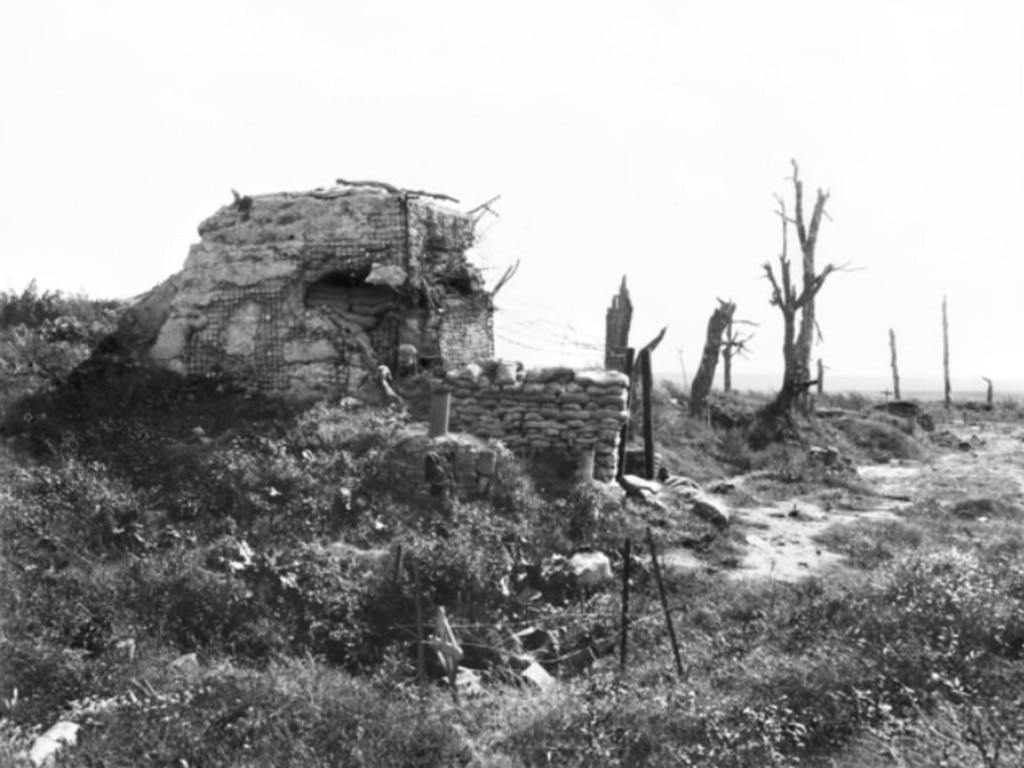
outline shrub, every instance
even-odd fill
[[[921,545],[925,537],[924,531],[919,526],[901,521],[873,520],[834,525],[816,537],[817,541],[831,550],[847,556],[851,565],[863,569],[872,569],[895,558],[902,552],[915,549]]]
[[[923,451],[919,443],[905,432],[900,421],[877,417],[873,418],[842,419],[836,422],[837,428],[841,430],[854,445],[864,451],[871,460],[880,462],[892,459],[920,459],[923,455]]]

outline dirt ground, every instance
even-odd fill
[[[862,521],[898,520],[909,506],[929,502],[950,505],[974,499],[997,499],[1024,508],[1024,426],[1017,424],[983,424],[941,432],[929,457],[919,461],[902,460],[884,464],[857,467],[856,472],[870,490],[866,494],[819,491],[760,506],[733,506],[733,539],[739,549],[735,564],[724,572],[730,580],[767,579],[791,582],[810,576],[846,570],[843,556],[826,548],[818,539],[831,527]],[[690,550],[676,549],[665,554],[666,563],[675,568],[699,568],[707,565]],[[734,481],[741,489],[749,480],[737,477]],[[984,523],[984,514],[976,519]]]

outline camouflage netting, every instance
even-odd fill
[[[493,306],[477,270],[465,257],[474,240],[473,218],[466,214],[415,195],[373,187],[344,185],[310,192],[239,197],[199,225],[200,242],[192,246],[183,270],[149,292],[128,311],[117,335],[140,359],[178,372],[196,375],[227,374],[263,390],[309,395],[357,394],[380,364],[397,373],[424,368],[444,368],[493,355]]]

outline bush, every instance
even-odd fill
[[[871,418],[843,419],[836,422],[836,426],[855,446],[864,451],[871,460],[881,462],[897,459],[921,459],[924,453],[919,443],[904,431],[904,424],[900,419]]]

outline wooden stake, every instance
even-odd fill
[[[393,576],[393,587],[397,589],[401,575],[402,562],[403,558],[403,549],[401,544],[397,544],[395,552],[395,560]]]
[[[629,596],[629,584],[631,553],[631,541],[628,537],[625,541],[623,552],[624,556],[623,573],[621,622],[620,639],[620,672],[624,672],[626,664],[627,652],[627,642],[629,618],[628,614]]]
[[[898,368],[896,342],[894,330],[889,328],[889,338],[891,357],[891,365],[893,384],[893,389],[894,399],[898,401],[901,400],[899,375]]]
[[[647,532],[647,539],[662,606],[670,639],[678,677],[682,679],[684,675],[677,639],[674,629],[665,589],[657,556],[652,530],[649,526]]]
[[[616,479],[619,480],[625,472],[625,465],[626,447],[629,441],[630,431],[630,421],[628,421],[622,427],[618,449],[618,458],[616,475]],[[633,395],[633,389],[632,384],[633,378],[634,356],[635,352],[633,348],[627,348],[625,352],[625,374],[631,383],[627,391],[627,396],[626,409],[628,413],[632,413]]]
[[[418,565],[415,561],[413,564],[415,597],[417,628],[417,668],[419,685],[426,686],[426,669],[424,627],[423,624],[423,611],[421,599],[421,585]]]
[[[646,477],[653,480],[655,476],[655,451],[654,447],[652,397],[653,379],[651,357],[650,351],[646,349],[641,352],[640,363],[643,390],[642,396],[644,452]]]
[[[947,412],[951,407],[951,389],[949,367],[948,317],[947,312],[947,299],[944,294],[942,304],[943,355],[944,381],[944,405]]]

